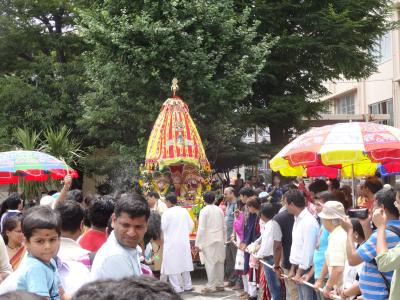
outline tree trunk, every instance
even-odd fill
[[[289,140],[289,137],[286,129],[283,127],[277,124],[271,124],[269,125],[269,129],[271,144],[274,145],[284,145],[288,144]]]
[[[60,8],[59,12],[58,14],[54,14],[55,29],[55,33],[57,36],[57,38],[61,38],[62,36],[63,21],[64,13],[64,9]],[[65,45],[57,45],[56,49],[57,57],[57,61],[61,63],[65,63],[66,61],[65,53],[63,47]]]

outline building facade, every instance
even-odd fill
[[[378,40],[374,51],[378,64],[376,73],[365,79],[357,81],[353,80],[338,80],[334,82],[330,82],[326,84],[329,94],[319,100],[327,101],[329,105],[329,109],[328,113],[322,115],[321,124],[333,123],[343,121],[373,121],[397,127],[400,127],[400,35],[400,31],[397,29],[387,33]],[[398,22],[400,10],[400,0],[393,1],[396,9],[393,12],[392,19]]]

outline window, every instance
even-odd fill
[[[333,99],[331,99],[327,101],[327,109],[325,113],[326,114],[334,114],[335,112],[335,100]]]
[[[369,113],[372,114],[387,114],[391,115],[389,120],[385,120],[380,122],[382,124],[394,126],[393,104],[393,100],[391,99],[387,99],[389,100],[386,100],[369,105]]]
[[[340,98],[336,100],[335,105],[335,114],[355,114],[355,95],[353,94],[351,95],[347,95]]]
[[[374,47],[373,55],[376,57],[378,63],[382,63],[392,58],[392,49],[391,32],[389,32],[384,35],[378,40],[377,39],[376,44]]]

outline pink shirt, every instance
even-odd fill
[[[241,242],[242,241],[244,240],[244,213],[242,210],[239,214],[238,218],[236,218],[233,224],[233,227],[234,231],[238,236]]]

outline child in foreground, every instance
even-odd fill
[[[56,264],[53,258],[57,254],[60,244],[60,232],[61,221],[60,216],[47,206],[37,206],[28,210],[22,221],[22,230],[26,240],[25,244],[27,249],[28,254],[20,268],[19,276],[17,280],[17,290],[21,290],[33,293],[50,300],[56,300],[65,299],[63,289],[61,285],[61,281],[57,272]]]

